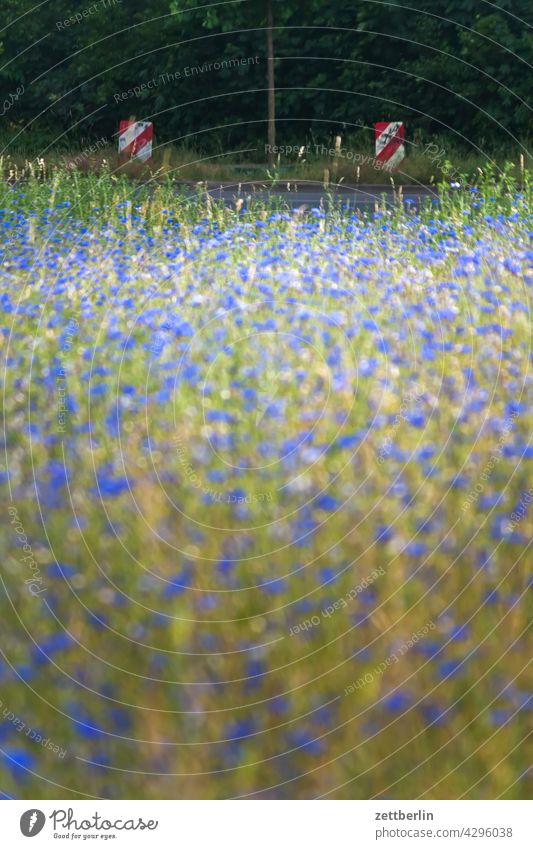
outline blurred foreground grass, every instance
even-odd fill
[[[281,798],[521,798],[530,794],[531,672],[532,407],[530,298],[533,276],[531,190],[508,170],[501,180],[486,175],[473,190],[445,196],[421,209],[381,206],[368,217],[333,206],[300,213],[272,207],[230,208],[181,198],[170,184],[134,193],[125,178],[61,172],[50,182],[0,187],[3,425],[1,557],[0,788],[6,796],[30,798],[224,798],[247,795]]]

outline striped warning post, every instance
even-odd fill
[[[404,124],[400,122],[377,122],[375,125],[375,131],[376,159],[386,163],[387,170],[392,170],[398,167],[405,157],[405,148],[404,144],[405,132]]]
[[[152,122],[139,122],[128,120],[122,120],[119,126],[119,155],[127,155],[142,162],[148,161],[152,156],[153,126]]]

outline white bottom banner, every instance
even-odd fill
[[[271,849],[275,847],[330,847],[336,844],[343,849],[366,849],[370,846],[421,849],[444,847],[501,847],[507,849],[530,849],[533,845],[531,830],[533,803],[526,801],[378,801],[5,801],[3,805],[2,845],[6,848],[28,846],[28,840],[35,837],[35,847],[58,846],[70,841],[81,845],[144,846],[222,849]]]

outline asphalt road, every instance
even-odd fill
[[[327,206],[331,201],[356,209],[371,209],[385,197],[386,203],[392,205],[398,202],[399,194],[390,187],[378,185],[340,186],[330,187],[329,191],[325,190],[322,184],[306,184],[290,183],[290,191],[285,184],[278,184],[274,187],[261,183],[255,182],[251,184],[242,183],[208,184],[202,188],[188,184],[184,187],[186,193],[192,196],[203,196],[207,194],[215,200],[222,201],[226,204],[232,206],[240,199],[247,201],[254,199],[260,201],[277,198],[291,208]],[[436,189],[426,186],[404,186],[401,190],[402,201],[418,207],[425,198],[436,198]]]

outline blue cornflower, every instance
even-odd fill
[[[426,416],[420,411],[414,411],[406,416],[406,420],[412,425],[417,428],[423,428],[426,423]]]
[[[33,658],[36,664],[41,664],[45,663],[50,659],[50,655],[70,648],[75,642],[74,638],[66,631],[62,631],[50,636],[41,641],[40,645],[35,646],[33,653]]]
[[[261,679],[266,675],[266,666],[263,660],[257,659],[251,659],[246,665],[245,672],[247,680],[246,681],[246,685],[247,689],[254,689],[260,685]]]
[[[445,723],[449,715],[449,711],[435,703],[430,702],[420,706],[420,710],[424,718],[428,724],[435,724],[439,725]]]
[[[102,470],[97,473],[97,487],[94,491],[95,494],[102,496],[116,497],[129,489],[130,483],[126,477],[122,476],[114,476],[106,470]]]
[[[340,576],[332,567],[324,567],[319,570],[319,579],[322,585],[328,584],[333,582],[337,580]]]
[[[490,711],[490,715],[489,713],[491,724],[498,726],[502,726],[506,724],[510,719],[512,715],[512,711],[508,709],[501,708],[497,708]]]
[[[439,674],[444,678],[449,678],[456,677],[464,669],[463,660],[461,659],[452,659],[441,662],[438,668],[439,670]]]
[[[106,733],[82,706],[75,704],[69,706],[70,718],[78,734],[89,739],[98,739],[106,735]]]
[[[45,567],[47,576],[51,578],[65,578],[67,579],[74,576],[77,570],[74,566],[66,563],[59,562],[57,563],[52,563]]]
[[[32,770],[36,763],[35,757],[30,753],[23,749],[19,748],[14,748],[8,747],[1,754],[6,767],[9,769],[15,781],[25,781],[30,777],[27,771]]]
[[[167,598],[183,594],[190,586],[192,576],[190,569],[186,568],[180,572],[171,577],[165,588],[163,595]]]
[[[407,555],[414,557],[421,557],[425,555],[428,551],[428,547],[426,543],[414,540],[407,545],[405,550]]]
[[[331,443],[329,450],[339,449],[340,450],[350,450],[356,447],[360,444],[362,437],[358,432],[353,434],[349,434],[339,437]]]
[[[449,636],[452,641],[462,641],[468,639],[471,630],[469,625],[465,623],[461,625],[455,625],[452,629]]]
[[[330,512],[335,511],[340,507],[340,503],[337,499],[332,496],[327,494],[324,494],[317,497],[314,502],[315,506],[319,509]]]
[[[231,740],[240,741],[252,736],[256,733],[257,729],[255,721],[251,718],[243,718],[245,719],[235,720],[228,725],[225,731],[225,737],[228,741]]]
[[[276,714],[281,714],[286,713],[289,709],[290,703],[287,697],[283,696],[277,696],[270,700],[269,705],[270,711]]]
[[[219,422],[227,423],[231,424],[235,423],[235,417],[227,411],[221,410],[207,410],[205,415],[206,421],[210,423]]]
[[[275,579],[263,584],[263,589],[267,592],[272,595],[276,595],[281,594],[286,591],[287,585],[287,581],[283,579]]]
[[[400,690],[398,690],[383,699],[383,703],[386,708],[392,712],[398,712],[407,710],[411,705],[413,701],[410,695]]]
[[[390,526],[382,524],[377,525],[374,533],[374,537],[377,542],[385,543],[392,539],[394,532]]]
[[[319,739],[316,739],[312,733],[305,729],[293,729],[288,734],[288,740],[290,745],[295,748],[301,749],[310,754],[315,755],[320,755],[324,750],[323,742]]]

